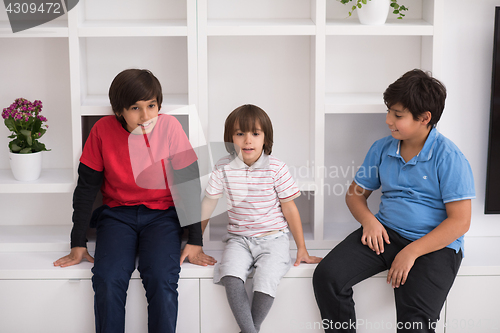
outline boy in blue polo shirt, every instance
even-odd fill
[[[446,90],[442,83],[420,70],[416,69],[408,72],[388,87],[384,94],[384,101],[388,108],[386,122],[391,132],[390,136],[376,141],[371,147],[346,196],[346,202],[352,214],[361,226],[338,245],[320,262],[315,271],[313,281],[316,299],[323,319],[323,326],[326,332],[356,332],[356,322],[352,286],[359,282],[384,270],[388,270],[387,281],[394,289],[397,317],[394,327],[400,332],[434,332],[441,309],[457,274],[463,255],[463,236],[470,226],[471,212],[471,199],[475,198],[474,182],[470,166],[465,157],[453,143],[438,132],[435,127],[444,109]],[[382,193],[378,214],[373,215],[367,205],[367,199],[373,191],[381,187]]]

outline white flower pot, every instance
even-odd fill
[[[358,17],[361,24],[370,25],[383,25],[386,21],[389,13],[390,5],[390,0],[371,0],[366,3],[368,4],[363,4],[361,8],[356,9],[358,12]]]
[[[9,155],[11,170],[15,179],[21,181],[31,181],[35,180],[39,178],[41,172],[42,162],[42,152],[39,152],[27,154],[20,154],[9,152]]]

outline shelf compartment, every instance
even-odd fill
[[[110,84],[118,73],[128,68],[134,68],[149,69],[160,81],[165,98],[163,105],[166,111],[188,104],[188,62],[187,37],[173,36],[175,37],[90,37],[80,38],[80,53],[82,65],[81,86],[81,115],[103,115],[112,114],[109,105],[108,95]],[[106,61],[102,59],[113,59],[113,61]]]
[[[0,193],[65,193],[74,191],[75,183],[73,169],[42,169],[40,178],[34,181],[22,182],[15,180],[10,169],[0,169]]]
[[[233,36],[238,35],[242,36],[301,35],[314,35],[316,31],[314,16],[312,9],[315,2],[314,0],[275,0],[271,1],[261,0],[240,0],[236,7],[234,1],[228,0],[212,0],[201,3],[201,7],[206,7],[206,16],[201,19],[202,21],[206,20],[206,34],[209,36]]]
[[[424,68],[432,62],[432,51],[423,48],[427,37],[415,36],[326,36],[326,45],[325,84],[327,112],[332,112],[330,105],[350,105],[354,104],[353,97],[360,98],[360,104],[369,105],[368,112],[377,111],[377,105],[383,105],[380,112],[385,111],[383,104],[383,93],[389,85],[406,72],[415,68]],[[378,99],[374,98],[378,93]],[[345,112],[341,110],[337,112]]]
[[[118,0],[109,0],[104,2],[95,0],[81,0],[78,7],[79,15],[78,34],[82,37],[112,36],[116,37],[123,36],[187,36],[188,31],[187,24],[187,1],[170,0],[162,1],[140,0],[130,0],[125,7],[122,2]]]
[[[2,50],[2,62],[0,66],[2,77],[6,80],[2,86],[1,109],[6,108],[18,98],[25,98],[31,101],[38,100],[43,101],[43,109],[41,114],[48,119],[46,123],[49,127],[46,133],[40,140],[51,151],[43,153],[42,169],[60,169],[73,168],[71,139],[72,123],[70,91],[69,55],[67,38],[31,38],[6,38],[1,40]],[[6,169],[4,177],[11,177],[8,153],[9,132],[6,126],[2,126],[0,138],[0,145],[3,149],[0,155],[0,169]],[[8,189],[2,190],[6,193],[19,191],[12,189],[18,185],[9,183]],[[26,52],[21,57],[19,51],[24,49],[28,46],[37,52]],[[61,181],[54,178],[53,182],[60,185]],[[0,182],[9,178],[4,178]]]
[[[273,124],[274,136],[273,155],[287,164],[289,168],[306,166],[307,161],[312,161],[311,143],[311,87],[313,83],[311,77],[311,56],[312,38],[308,36],[252,36],[238,37],[231,36],[227,37],[208,37],[208,126],[209,130],[208,137],[209,142],[223,142],[224,124],[229,113],[243,104],[254,104],[262,108],[269,116]],[[283,121],[294,117],[294,122]]]
[[[405,19],[397,19],[397,15],[392,14],[392,8],[389,9],[389,13],[387,21],[384,25],[363,25],[359,23],[357,10],[354,10],[351,17],[347,16],[353,4],[343,4],[338,1],[332,0],[326,0],[326,35],[372,35],[429,36],[434,35],[434,11],[435,3],[442,0],[405,0],[404,4],[409,10],[405,12]]]

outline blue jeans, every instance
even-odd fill
[[[127,291],[131,275],[135,269],[136,256],[140,257],[138,269],[146,292],[148,304],[148,332],[175,333],[178,307],[178,295],[177,290],[180,268],[180,244],[181,230],[175,208],[170,208],[166,210],[153,210],[142,206],[125,206],[110,208],[106,206],[96,217],[96,247],[92,281],[95,294],[94,302],[96,333],[123,333],[125,328],[125,308]]]

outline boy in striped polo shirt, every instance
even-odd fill
[[[291,265],[289,249],[288,227],[292,233],[297,246],[297,258],[294,265],[298,266],[301,262],[318,263],[322,258],[309,256],[305,244],[300,216],[293,199],[300,197],[300,191],[291,176],[285,163],[270,155],[272,150],[273,138],[272,124],[267,114],[259,107],[252,105],[243,105],[234,110],[226,119],[224,137],[227,151],[231,154],[218,161],[210,177],[202,207],[202,229],[204,230],[219,198],[226,194],[229,222],[227,229],[229,233],[222,239],[226,243],[220,264],[215,265],[214,282],[225,286],[229,304],[242,333],[258,332],[273,303],[279,281],[287,272]],[[255,266],[255,272],[253,279],[253,301],[251,306],[243,284]]]

